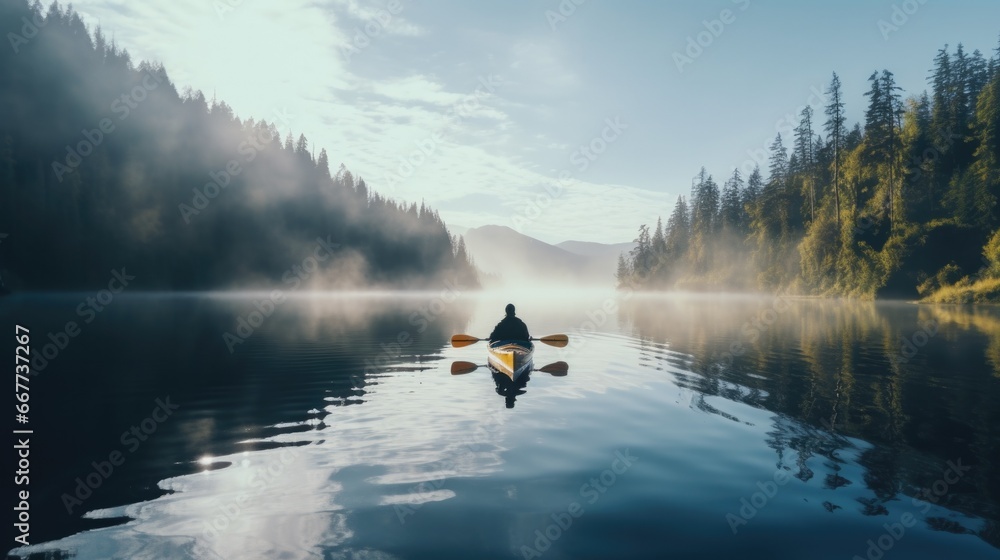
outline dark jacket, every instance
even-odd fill
[[[528,341],[530,337],[527,327],[523,321],[515,316],[507,316],[498,323],[492,332],[489,337],[489,341],[505,340]]]

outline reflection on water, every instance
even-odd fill
[[[668,361],[686,373],[678,375],[678,384],[698,392],[694,407],[739,421],[706,403],[706,396],[716,396],[785,415],[796,422],[777,422],[768,441],[781,465],[791,450],[798,463],[790,466],[794,476],[808,482],[815,474],[808,465],[811,457],[821,456],[832,467],[823,484],[832,489],[848,482],[837,474],[847,438],[858,438],[876,445],[862,453],[857,461],[866,470],[864,481],[870,495],[860,499],[865,515],[885,515],[885,503],[918,497],[987,522],[982,528],[964,527],[960,521],[932,518],[927,522],[949,532],[976,533],[1000,547],[1000,487],[997,461],[1000,451],[1000,314],[997,309],[804,299],[694,296],[635,298],[622,307],[624,326],[649,343],[660,343],[675,353]],[[962,478],[942,495],[928,493],[950,462],[958,463]]]
[[[530,379],[531,372],[526,372],[514,380],[504,373],[494,368],[490,365],[487,365],[494,382],[496,393],[504,398],[505,407],[509,409],[514,407],[517,397],[526,393],[526,388]],[[565,377],[568,373],[569,366],[565,362],[559,361],[531,370],[557,377]]]
[[[506,408],[513,408],[517,397],[527,392],[525,388],[530,378],[530,372],[526,372],[515,381],[505,374],[491,367],[489,367],[494,383],[497,394],[505,398],[505,404]]]
[[[256,295],[138,296],[116,300],[32,380],[37,452],[42,456],[33,485],[34,542],[52,541],[16,552],[62,551],[78,558],[523,558],[529,549],[551,558],[606,557],[701,557],[846,558],[867,555],[868,544],[909,513],[915,520],[891,546],[893,558],[994,558],[1000,545],[997,480],[1000,317],[996,310],[773,298],[633,296],[609,305],[608,295],[568,294],[515,302],[534,335],[565,332],[572,338],[568,348],[536,347],[535,364],[570,363],[573,371],[541,368],[515,383],[484,368],[452,376],[453,362],[485,363],[485,347],[450,348],[447,338],[460,331],[482,337],[501,315],[506,298],[465,297],[455,302],[427,293],[405,295],[302,296],[256,318]],[[181,407],[70,515],[60,498],[103,457],[122,446],[118,435],[147,416],[154,399],[168,396]],[[1,302],[2,312],[30,324],[39,341],[71,319],[82,295],[21,297]],[[638,459],[628,470],[612,475],[618,452]],[[570,526],[550,528],[573,503],[580,507]]]
[[[435,293],[390,298],[370,296],[289,299],[267,317],[230,353],[224,334],[238,332],[241,320],[252,316],[262,298],[256,294],[191,296],[144,295],[116,300],[88,324],[77,315],[76,308],[89,294],[68,294],[57,296],[21,296],[4,300],[4,316],[16,318],[34,332],[34,355],[42,355],[41,346],[69,320],[81,324],[81,334],[50,360],[35,363],[33,421],[41,456],[52,459],[37,463],[38,498],[32,505],[39,517],[53,520],[33,527],[33,540],[38,542],[86,528],[110,524],[103,513],[96,522],[68,514],[60,496],[74,491],[74,479],[93,471],[90,463],[124,447],[118,435],[147,416],[154,399],[168,396],[182,408],[133,453],[126,453],[126,466],[85,501],[84,511],[154,499],[167,490],[159,479],[202,470],[196,460],[297,444],[273,436],[324,428],[323,405],[339,407],[364,403],[369,387],[400,362],[417,362],[424,370],[437,362],[447,337],[463,328],[468,318],[468,305],[457,302],[448,305],[448,313],[431,313],[428,308],[440,299]]]

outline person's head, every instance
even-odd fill
[[[507,304],[505,308],[505,312],[507,316],[514,316],[515,314],[515,308],[513,304]]]

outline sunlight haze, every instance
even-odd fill
[[[343,163],[385,196],[434,205],[450,226],[506,225],[550,243],[573,239],[611,243],[633,240],[637,224],[668,215],[678,194],[687,195],[701,165],[721,180],[738,167],[750,165],[777,133],[795,126],[799,110],[826,88],[833,70],[843,79],[849,124],[861,120],[867,75],[886,67],[895,73],[907,96],[925,90],[928,62],[940,47],[964,41],[966,50],[989,54],[996,45],[1000,3],[982,0],[954,10],[948,3],[925,2],[896,30],[880,29],[879,20],[892,24],[894,2],[801,3],[752,0],[700,2],[515,2],[493,3],[333,0],[268,3],[258,0],[192,0],[129,4],[107,0],[80,0],[73,5],[91,27],[98,25],[138,59],[161,61],[178,88],[192,87],[229,104],[240,117],[277,121],[282,132],[304,133],[315,146],[327,148],[334,166]],[[724,10],[731,10],[731,20],[698,56],[678,67],[674,53],[687,57],[688,39],[712,28]],[[617,119],[625,129],[592,162],[575,152],[603,134],[607,121]],[[541,214],[527,202],[540,196]]]

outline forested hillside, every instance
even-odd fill
[[[827,90],[824,115],[805,107],[793,138],[776,137],[771,145],[766,179],[758,167],[748,178],[735,171],[721,185],[703,169],[689,198],[679,197],[665,225],[640,226],[636,249],[620,259],[617,273],[620,287],[647,289],[685,288],[696,289],[785,290],[800,294],[841,295],[860,297],[922,297],[942,301],[1000,300],[1000,109],[1000,48],[989,60],[978,50],[970,54],[960,44],[952,51],[946,46],[937,53],[930,76],[930,91],[905,98],[890,70],[870,74],[864,123],[848,125],[840,78],[834,73]]]
[[[296,272],[306,286],[331,288],[380,285],[436,287],[446,279],[473,288],[479,282],[461,239],[451,237],[435,210],[385,199],[341,166],[331,174],[332,157],[287,129],[279,106],[263,120],[237,117],[224,101],[209,100],[199,91],[177,92],[164,67],[146,62],[136,64],[98,29],[90,33],[77,14],[54,3],[47,9],[23,0],[4,0],[0,5],[0,24],[6,43],[0,50],[0,234],[0,275],[12,289],[67,289],[104,287],[113,271],[125,267],[142,289],[194,289],[275,285],[312,255],[321,255],[319,270]]]

